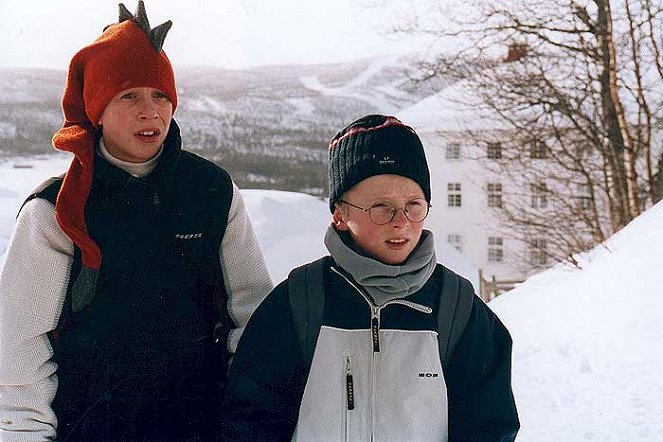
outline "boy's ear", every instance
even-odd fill
[[[349,228],[346,221],[345,221],[343,212],[337,203],[334,210],[332,220],[333,218],[333,223],[336,229],[340,231],[347,231]]]

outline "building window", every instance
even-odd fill
[[[492,142],[487,144],[487,158],[492,159],[498,159],[502,158],[502,146],[501,142]]]
[[[458,234],[449,234],[447,240],[448,243],[460,252],[462,253],[462,236]]]
[[[535,238],[530,241],[530,261],[533,266],[544,266],[548,264],[547,241],[541,238]]]
[[[548,191],[546,183],[542,182],[530,183],[531,201],[531,208],[547,208],[547,195]]]
[[[503,262],[504,251],[503,250],[503,237],[488,237],[488,262]]]
[[[495,207],[499,208],[502,207],[502,183],[487,183],[487,197],[488,207]]]
[[[533,159],[544,159],[548,157],[548,148],[545,142],[538,140],[530,140],[530,157]]]
[[[592,203],[591,190],[589,184],[583,183],[577,185],[576,190],[576,197],[575,195],[577,207],[582,210],[588,210],[592,208]]]
[[[459,159],[460,159],[460,143],[451,143],[446,146],[446,159],[454,160]]]
[[[461,196],[461,183],[448,183],[448,207],[461,207],[462,203]]]

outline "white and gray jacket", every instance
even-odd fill
[[[310,370],[305,365],[292,322],[287,282],[278,285],[253,315],[241,340],[231,368],[226,396],[222,436],[228,441],[329,441],[510,441],[514,439],[519,425],[511,388],[510,370],[511,340],[507,331],[485,304],[476,296],[469,323],[445,372],[442,368],[436,329],[440,282],[432,276],[419,291],[405,298],[391,300],[378,307],[348,275],[333,266],[326,273],[324,314]]]

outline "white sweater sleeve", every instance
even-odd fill
[[[0,441],[46,441],[56,438],[56,418],[51,406],[57,389],[56,364],[51,360],[53,353],[47,334],[56,327],[66,294],[73,253],[73,244],[60,229],[54,215],[54,205],[43,199],[33,199],[26,204],[21,211],[8,247],[5,264],[0,273]]]
[[[228,351],[234,353],[241,335],[252,313],[273,287],[261,249],[251,223],[241,193],[233,182],[233,194],[228,219],[228,223],[220,249],[220,260],[224,281],[228,295],[228,311],[236,327],[231,330],[228,339]]]

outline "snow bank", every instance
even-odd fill
[[[663,203],[659,203],[631,223],[603,245],[581,256],[582,270],[559,266],[534,276],[517,288],[489,303],[511,331],[514,341],[514,387],[523,426],[518,441],[660,441],[663,434],[663,323],[660,317],[663,307],[663,290],[661,286],[661,263],[663,259]]]

